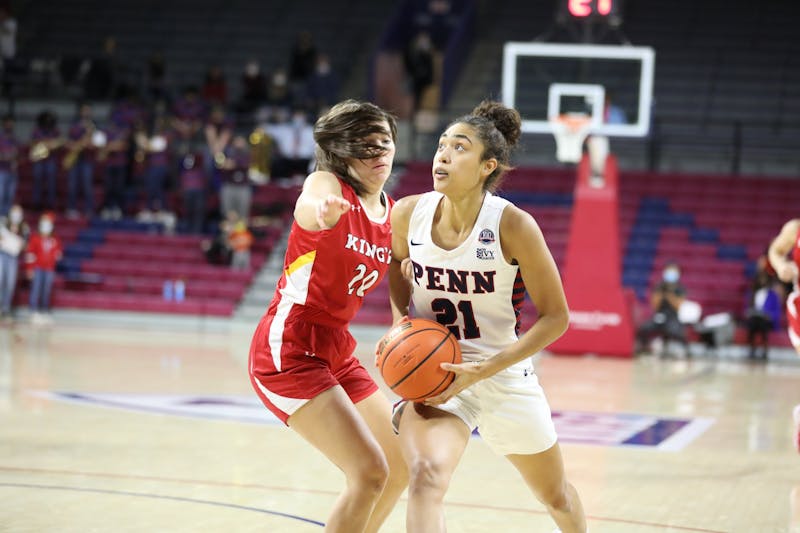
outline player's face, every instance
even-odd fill
[[[389,124],[384,121],[381,125],[385,132],[372,134],[364,139],[368,144],[379,146],[385,148],[385,152],[376,157],[368,159],[353,159],[347,161],[352,175],[358,177],[359,181],[371,192],[377,192],[381,191],[392,170],[393,160],[395,153],[395,144],[390,133]]]
[[[477,190],[482,192],[482,186],[486,178],[490,173],[488,162],[481,160],[484,150],[484,146],[473,127],[462,123],[456,123],[449,128],[441,135],[433,161],[432,174],[435,190],[444,193],[448,192]]]

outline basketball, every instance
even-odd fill
[[[440,368],[442,362],[459,364],[462,360],[460,347],[452,332],[435,321],[421,318],[413,318],[397,325],[388,332],[379,346],[376,363],[385,382],[394,393],[407,400],[419,401],[437,395],[444,391],[455,378],[455,374]]]

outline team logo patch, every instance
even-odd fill
[[[484,260],[494,260],[494,250],[488,250],[484,248],[476,248],[476,255],[477,259]]]
[[[487,245],[491,244],[495,242],[495,235],[491,230],[487,229],[483,229],[480,233],[478,237],[478,241],[482,244]]]

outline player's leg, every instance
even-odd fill
[[[410,478],[406,522],[406,530],[410,533],[429,533],[446,531],[443,501],[453,473],[462,456],[470,437],[470,428],[457,416],[422,404],[408,403],[403,410],[400,422],[399,433],[404,457],[409,469]]]
[[[563,461],[558,442],[544,452],[526,455],[505,455],[521,474],[526,483],[536,496],[546,507],[551,516],[563,533],[586,532],[586,522],[582,505],[577,491],[568,481],[565,476]]]
[[[393,432],[391,419],[392,407],[385,395],[378,391],[356,404],[356,407],[380,445],[388,462],[389,476],[382,493],[375,506],[364,533],[376,532],[386,519],[408,484],[408,470],[402,455],[399,437]]]
[[[342,387],[336,386],[315,397],[289,417],[288,425],[320,451],[344,472],[347,480],[346,487],[339,497],[327,520],[325,532],[360,532],[364,530],[387,481],[389,470],[386,459],[378,441]]]

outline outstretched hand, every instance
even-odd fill
[[[330,229],[337,223],[340,217],[351,209],[351,203],[347,200],[341,197],[331,193],[317,204],[316,211],[316,220],[321,229]]]
[[[476,361],[456,364],[448,363],[441,363],[440,366],[443,370],[450,371],[455,374],[455,378],[448,388],[438,395],[426,399],[423,403],[430,406],[436,406],[444,403],[457,394],[480,380],[484,379],[481,363]]]

